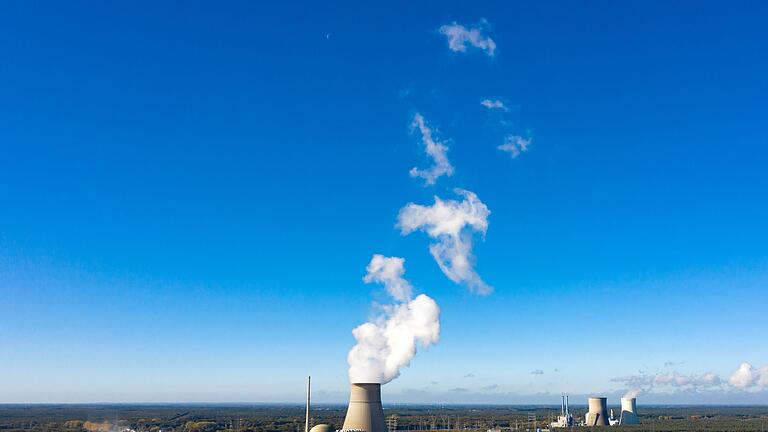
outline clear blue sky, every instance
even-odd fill
[[[384,391],[388,401],[559,402],[559,393],[623,392],[617,377],[675,372],[689,377],[711,371],[726,380],[742,361],[768,366],[768,173],[768,42],[766,2],[485,2],[472,6],[455,2],[384,3],[192,2],[79,2],[3,1],[0,10],[0,402],[151,401],[300,401],[306,374],[314,375],[319,400],[344,401],[352,328],[368,319],[382,287],[362,283],[365,267],[373,253],[405,257],[408,278],[419,292],[429,293],[442,307],[441,343],[422,353]],[[455,186],[475,192],[491,211],[487,236],[474,244],[478,273],[496,292],[479,297],[447,279],[429,254],[425,234],[402,236],[395,226],[398,210],[409,202],[431,204],[434,195],[452,199]],[[417,111],[446,139],[455,174],[428,187],[408,175],[409,168],[430,163],[408,125]],[[646,400],[768,402],[765,389],[737,390],[723,386],[717,389],[666,388]],[[492,57],[477,49],[454,53],[438,29],[453,22],[478,27],[498,45]],[[530,149],[514,159],[496,148],[508,133],[531,137]],[[501,100],[511,109],[504,113],[479,105],[485,99]]]

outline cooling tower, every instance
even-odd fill
[[[334,430],[330,425],[326,424],[320,424],[316,425],[310,429],[310,432],[333,432]]]
[[[381,401],[381,384],[377,383],[353,383],[351,387],[350,402],[342,430],[353,430],[369,432],[387,432],[387,428],[382,406]]]
[[[620,425],[635,425],[640,423],[637,413],[636,404],[636,398],[621,398],[621,408]]]
[[[587,414],[587,426],[605,426],[609,425],[607,409],[607,399],[603,397],[589,397],[588,404],[589,410]]]

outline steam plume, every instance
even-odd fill
[[[353,334],[358,343],[348,353],[349,380],[354,383],[386,383],[399,376],[401,367],[408,365],[416,353],[418,345],[424,348],[439,342],[440,326],[439,320],[440,308],[434,300],[423,294],[411,299],[411,285],[404,278],[404,259],[396,257],[385,257],[381,255],[374,255],[367,268],[368,272],[364,278],[367,283],[376,282],[384,284],[396,303],[382,306],[380,315],[354,329]]]
[[[410,171],[410,176],[423,178],[426,186],[435,184],[436,180],[443,175],[452,176],[454,169],[447,157],[447,153],[448,149],[444,142],[433,137],[433,129],[429,127],[424,118],[421,114],[416,113],[411,126],[414,131],[417,127],[421,134],[426,153],[433,159],[434,165],[427,169],[420,169],[413,167]]]
[[[519,135],[508,135],[505,139],[504,144],[498,146],[497,148],[502,151],[509,153],[513,159],[519,156],[522,152],[526,152],[532,141],[531,138],[525,138]]]
[[[402,302],[406,302],[410,300],[412,296],[412,288],[409,282],[403,278],[405,272],[404,265],[404,259],[397,257],[385,257],[380,254],[375,254],[367,267],[367,273],[363,280],[367,283],[375,282],[384,284],[389,294],[396,300]]]
[[[417,230],[422,230],[435,240],[430,246],[430,252],[445,275],[454,282],[465,284],[470,290],[479,294],[489,294],[494,289],[485,283],[475,271],[473,263],[471,231],[477,231],[484,235],[487,229],[490,212],[486,205],[472,192],[456,188],[455,192],[463,197],[463,201],[445,200],[435,197],[435,202],[431,207],[410,203],[401,209],[398,218],[398,226],[404,235]]]

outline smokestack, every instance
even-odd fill
[[[566,416],[570,415],[569,414],[569,395],[566,395],[565,398],[566,398],[565,405]]]
[[[307,393],[306,406],[305,427],[305,432],[309,432],[310,407],[310,400],[311,380],[311,376],[308,376]]]
[[[565,416],[565,396],[563,395],[561,395],[561,416]]]
[[[587,414],[587,426],[607,426],[609,425],[607,409],[607,399],[604,397],[589,397],[588,404],[589,410]]]
[[[368,432],[387,432],[386,420],[385,419],[381,402],[381,384],[377,383],[352,383],[351,388],[350,401],[342,430],[354,430]]]
[[[621,408],[620,425],[633,425],[640,424],[639,418],[637,414],[636,403],[636,398],[621,398]]]

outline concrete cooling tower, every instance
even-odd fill
[[[350,431],[352,430],[370,432],[387,432],[387,428],[381,401],[381,384],[377,383],[353,383],[351,386],[350,400],[342,431]]]
[[[586,426],[609,426],[609,420],[607,410],[607,399],[603,397],[590,397],[588,401],[588,407],[589,409],[586,418]]]
[[[636,398],[621,398],[621,415],[619,425],[635,425],[640,423],[637,413],[636,404]]]

